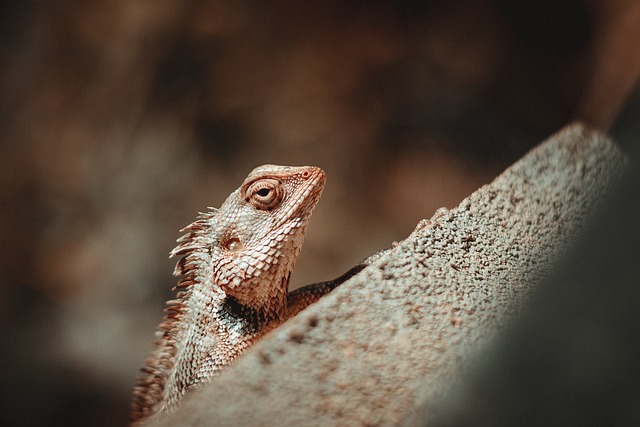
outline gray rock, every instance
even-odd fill
[[[557,269],[539,287],[518,316],[487,351],[475,356],[470,368],[459,385],[441,400],[406,424],[438,427],[585,426],[640,426],[640,225],[640,170],[636,157],[632,167],[607,201],[599,207],[568,254],[559,261]],[[636,156],[640,153],[636,145]]]

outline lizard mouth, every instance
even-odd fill
[[[307,182],[299,188],[295,195],[295,199],[301,202],[294,208],[294,212],[299,213],[299,212],[308,210],[310,212],[314,208],[320,197],[324,188],[324,185],[326,181],[326,173],[321,169],[317,167],[305,167],[309,169],[306,176],[304,171],[300,174],[306,177]]]

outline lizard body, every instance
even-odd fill
[[[179,291],[175,300],[168,301],[164,322],[160,324],[159,337],[146,361],[134,390],[132,425],[138,425],[169,412],[190,389],[203,385],[262,336],[354,274],[362,268],[354,269],[335,281],[319,283],[288,293],[289,278],[300,251],[310,216],[322,192],[326,178],[324,171],[316,167],[295,167],[264,165],[253,170],[238,189],[231,194],[218,210],[202,213],[197,220],[182,230],[187,233],[178,240],[179,245],[171,252],[171,256],[182,256],[173,274],[183,276],[176,286]]]

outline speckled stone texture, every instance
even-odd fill
[[[626,159],[609,140],[576,124],[563,130],[525,156],[488,185],[481,188],[448,213],[418,229],[394,249],[329,295],[266,337],[208,387],[187,397],[177,411],[156,425],[180,426],[257,426],[398,425],[415,418],[415,412],[428,413],[430,405],[443,397],[457,384],[476,355],[514,318],[522,303],[548,271],[555,258],[576,237],[598,201],[602,200],[625,167]]]

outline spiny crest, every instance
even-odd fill
[[[200,212],[196,220],[187,226],[180,230],[180,232],[187,232],[175,241],[179,244],[170,252],[170,257],[179,256],[184,256],[178,262],[174,270],[174,275],[189,275],[192,266],[191,264],[194,260],[189,259],[197,249],[202,249],[202,243],[199,239],[210,229],[211,220],[216,217],[218,210],[212,207],[210,212]],[[186,287],[179,284],[175,287]]]
[[[173,290],[188,288],[197,280],[196,264],[203,261],[202,256],[197,251],[203,248],[200,238],[207,232],[210,227],[211,220],[217,215],[218,210],[212,207],[210,212],[200,212],[195,221],[179,231],[187,233],[177,239],[178,245],[170,252],[170,257],[179,256],[183,256],[176,264],[173,274],[176,276],[183,276],[178,282]],[[166,332],[172,332],[175,327],[176,319],[181,314],[184,300],[188,295],[188,289],[187,292],[181,291],[178,292],[175,299],[167,301],[165,311],[165,320],[159,327]]]
[[[188,292],[180,290],[176,295],[176,299],[168,300],[163,322],[159,325],[160,335],[154,344],[154,350],[145,361],[141,370],[144,375],[139,378],[137,384],[134,388],[134,398],[132,410],[132,420],[134,424],[138,421],[146,418],[153,410],[154,406],[162,401],[166,376],[173,366],[173,360],[177,351],[173,335],[178,325],[179,318],[182,312],[184,300],[188,296]],[[196,280],[195,264],[198,260],[194,252],[202,247],[199,238],[208,229],[210,222],[215,216],[218,211],[214,208],[210,208],[210,212],[199,213],[195,221],[180,231],[187,233],[177,239],[178,245],[171,252],[170,256],[183,256],[178,262],[174,271],[174,275],[184,275],[173,290],[187,288]]]

